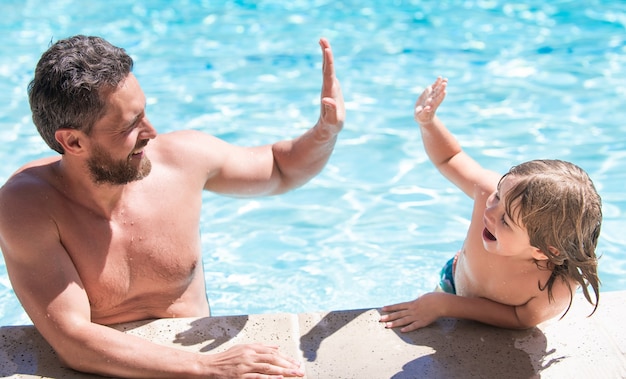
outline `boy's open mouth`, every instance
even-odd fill
[[[485,228],[483,231],[483,237],[488,240],[492,241],[496,241],[497,240],[495,236]]]

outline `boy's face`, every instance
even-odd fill
[[[535,247],[531,246],[527,229],[519,221],[515,222],[506,214],[505,207],[505,203],[506,197],[510,189],[516,184],[517,180],[514,176],[507,175],[500,182],[497,189],[487,200],[486,207],[483,220],[485,225],[482,236],[484,248],[488,252],[502,256],[517,257],[521,259],[541,259],[541,255],[538,255],[539,250]]]

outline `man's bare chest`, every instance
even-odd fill
[[[155,297],[160,299],[156,301],[167,302],[180,296],[192,280],[201,259],[200,251],[199,212],[158,205],[158,207],[130,208],[107,219],[79,209],[72,210],[60,219],[59,228],[60,237],[77,270],[94,311],[112,309],[130,302],[144,301],[154,303]]]

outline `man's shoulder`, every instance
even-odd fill
[[[210,143],[220,143],[219,139],[212,135],[198,130],[189,129],[185,130],[179,130],[161,134],[159,134],[153,143],[158,144],[161,149],[171,145],[179,146],[180,145],[188,145]]]
[[[61,160],[61,156],[48,156],[50,157],[45,157],[34,160],[27,163],[18,168],[9,179],[9,181],[19,174],[27,171],[31,173],[35,171],[40,171],[51,170],[52,166]]]
[[[21,200],[26,200],[31,201],[35,200],[35,195],[41,195],[45,198],[49,196],[49,192],[53,191],[53,186],[50,179],[52,176],[53,165],[61,159],[58,157],[49,157],[36,160],[28,163],[19,168],[6,182],[0,189],[0,201],[5,207],[8,202],[18,202]]]
[[[164,160],[160,163],[169,164],[182,164],[186,166],[193,163],[205,162],[208,157],[210,162],[226,152],[229,145],[224,141],[210,134],[197,130],[180,130],[161,134],[153,141],[149,142],[149,147]]]

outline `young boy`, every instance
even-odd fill
[[[529,328],[566,312],[570,307],[574,293],[580,284],[587,300],[597,309],[599,297],[599,282],[595,251],[601,227],[601,200],[587,174],[580,168],[570,163],[556,160],[539,160],[522,163],[501,176],[482,167],[462,150],[458,142],[434,113],[445,97],[447,80],[439,78],[417,99],[414,116],[419,125],[425,148],[430,159],[443,175],[474,200],[474,207],[467,236],[461,249],[442,271],[442,290],[428,293],[412,301],[383,307],[384,314],[380,320],[388,328],[402,327],[401,332],[412,331],[430,324],[440,317],[464,318],[504,328],[518,329]],[[595,299],[591,299],[588,286],[593,290]]]

